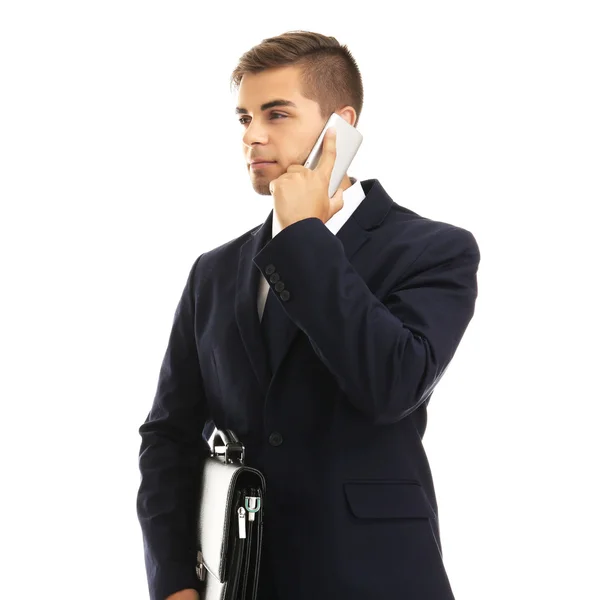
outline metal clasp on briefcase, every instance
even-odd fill
[[[237,462],[242,465],[244,465],[245,455],[245,448],[234,433],[230,430],[219,430],[217,429],[213,437],[213,455],[220,458],[224,458],[225,464],[228,464]],[[233,460],[232,453],[238,453],[239,457],[237,460]]]
[[[197,560],[196,573],[200,581],[205,581],[206,577],[206,569],[205,565],[203,561],[203,555],[201,551],[198,551],[197,556]]]

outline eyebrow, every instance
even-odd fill
[[[297,108],[297,105],[293,102],[288,100],[280,99],[276,99],[261,105],[260,110],[263,112],[269,108],[283,106]],[[247,109],[240,107],[236,107],[235,114],[247,114]]]

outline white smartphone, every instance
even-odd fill
[[[303,166],[313,170],[317,165],[321,156],[324,137],[328,128],[335,127],[336,131],[336,158],[329,184],[328,194],[330,198],[335,194],[354,158],[362,142],[363,138],[362,134],[339,115],[337,113],[333,113],[328,120]]]

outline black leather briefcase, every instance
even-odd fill
[[[205,461],[199,493],[197,542],[198,552],[196,571],[200,580],[205,582],[206,588],[201,595],[201,600],[255,600],[258,587],[262,542],[265,489],[265,478],[261,472],[244,464],[245,448],[232,431],[216,429],[212,438],[211,455]]]

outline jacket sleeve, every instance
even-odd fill
[[[334,376],[350,403],[377,424],[396,422],[410,414],[428,398],[450,362],[473,315],[477,291],[477,273],[480,257],[478,245],[471,232],[453,226],[439,232],[384,298],[380,300],[374,295],[346,257],[341,241],[331,233],[321,219],[309,218],[295,223],[280,232],[254,258],[255,263],[267,280],[266,265],[273,264],[291,298],[280,302],[287,314],[308,337],[315,352]],[[282,295],[271,285],[273,293]]]
[[[163,600],[175,592],[187,588],[203,592],[203,584],[196,576],[196,532],[197,484],[201,466],[208,453],[208,445],[202,437],[202,431],[208,416],[197,352],[194,329],[195,291],[194,278],[199,257],[192,267],[174,316],[171,332],[158,379],[156,395],[150,412],[139,430],[142,439],[139,454],[141,481],[137,497],[137,512],[143,534],[145,562],[151,600]]]

